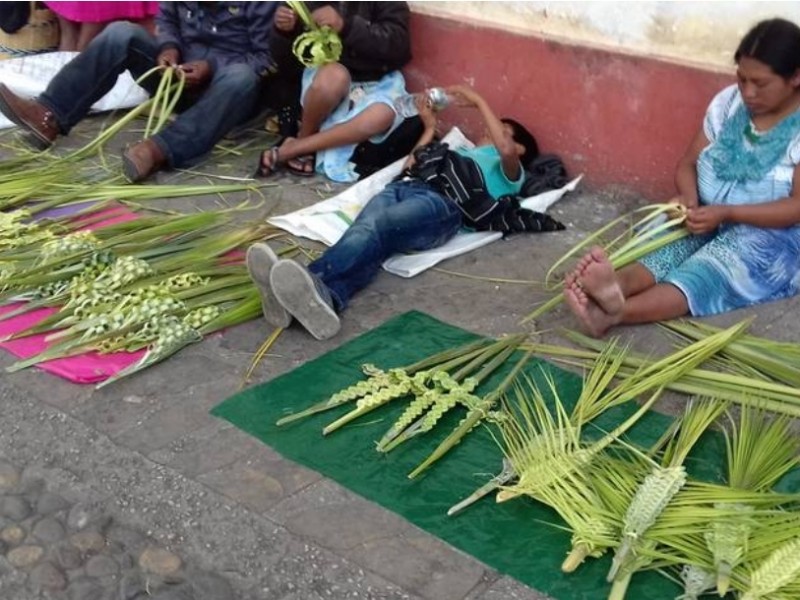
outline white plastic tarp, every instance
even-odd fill
[[[52,52],[27,56],[0,61],[0,81],[16,93],[24,97],[34,97],[43,92],[56,73],[78,53],[72,52]],[[136,84],[128,71],[119,77],[115,86],[91,108],[97,111],[106,111],[137,106],[149,97],[145,90]],[[12,127],[13,123],[0,113],[0,129]]]

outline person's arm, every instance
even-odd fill
[[[339,13],[334,6],[327,4],[318,8],[312,8],[312,15],[319,26],[327,25],[340,34],[344,48],[348,54],[366,56],[376,61],[401,65],[410,59],[410,42],[409,27],[410,11],[406,2],[372,2],[373,10],[369,19],[357,14],[349,15]]]
[[[415,162],[415,151],[420,148],[430,143],[434,140],[436,132],[437,118],[430,99],[427,94],[418,94],[415,100],[418,112],[424,126],[424,130],[405,163],[402,170],[411,168]]]
[[[465,107],[474,107],[479,110],[485,122],[490,139],[501,157],[502,170],[509,181],[517,181],[520,177],[522,168],[520,162],[516,144],[512,138],[506,134],[503,124],[494,113],[488,104],[477,92],[466,86],[451,86],[446,91],[453,99],[455,105]]]
[[[159,2],[159,9],[155,18],[157,35],[157,40],[159,47],[159,53],[163,53],[166,50],[173,49],[178,52],[178,57],[176,63],[180,62],[180,53],[182,48],[183,42],[180,30],[180,26],[177,3],[173,2]]]
[[[732,223],[745,224],[763,228],[785,228],[800,224],[800,164],[794,170],[791,195],[785,198],[759,204],[729,205],[717,205],[703,206],[690,210],[687,216],[687,228],[693,233],[709,233],[724,223]]]
[[[693,208],[698,206],[699,202],[697,183],[697,163],[699,156],[703,149],[709,145],[709,141],[706,136],[702,127],[697,133],[684,154],[679,161],[676,169],[675,178],[675,184],[678,194],[671,201],[682,205],[686,208]]]
[[[248,14],[250,48],[245,57],[245,62],[258,76],[263,77],[276,70],[275,62],[271,53],[270,38],[270,32],[273,26],[273,20],[276,10],[276,2],[249,2],[245,4]]]

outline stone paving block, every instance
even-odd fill
[[[418,596],[376,575],[362,569],[332,553],[309,544],[296,544],[284,559],[273,568],[267,584],[251,592],[254,599],[265,600],[279,599],[284,600],[337,599],[348,598],[370,600],[419,600]]]
[[[256,454],[262,450],[264,446],[261,442],[222,420],[215,419],[213,423],[201,429],[196,430],[149,454],[151,460],[175,469],[189,477],[195,477],[200,474],[219,469],[245,456]]]
[[[91,401],[93,386],[73,384],[58,377],[37,368],[30,368],[14,373],[11,377],[15,385],[47,403],[68,413],[79,411],[85,405]],[[0,349],[1,366],[11,364],[12,360],[6,360],[10,355]]]
[[[489,587],[490,588],[475,595],[470,595],[464,600],[552,600],[552,598],[536,591],[522,584],[510,577],[504,576]]]
[[[447,544],[426,533],[420,531],[415,535],[409,533],[399,537],[375,539],[343,553],[348,558],[370,570],[425,598],[432,600],[457,600],[462,598],[480,582],[485,573],[487,567],[469,556],[458,551]]]
[[[369,570],[421,596],[432,600],[459,599],[468,593],[483,577],[486,567],[479,562],[425,533],[404,519],[345,489],[330,480],[323,480],[284,501],[266,514],[294,533],[333,550]]]
[[[213,382],[192,386],[155,411],[115,437],[119,443],[146,454],[163,447],[170,442],[194,431],[213,424],[216,419],[208,413],[211,408],[235,392],[238,384],[231,378],[224,376]]]
[[[329,479],[324,479],[286,499],[264,514],[295,534],[314,541],[324,547],[339,551],[351,551],[364,544],[383,538],[390,538],[419,530],[404,519],[347,490]]]
[[[262,450],[248,458],[238,460],[218,470],[201,474],[197,477],[198,481],[207,485],[213,489],[259,513],[265,512],[286,498],[320,479],[320,475],[304,467],[295,464],[282,457],[267,446],[262,446]]]

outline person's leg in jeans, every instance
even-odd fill
[[[461,214],[454,204],[421,182],[396,182],[389,185],[369,202],[339,241],[306,269],[291,260],[279,261],[272,269],[270,280],[275,297],[316,339],[327,339],[339,331],[339,321],[336,313],[345,309],[352,295],[367,285],[376,275],[383,261],[395,253],[426,250],[443,244],[457,233],[461,224]]]
[[[422,182],[393,182],[370,201],[338,242],[309,266],[309,270],[314,274],[329,288],[338,312],[344,310],[353,294],[366,286],[377,274],[383,262],[396,253],[427,250],[442,245],[457,233],[461,224],[461,214],[455,205]]]
[[[129,69],[135,79],[154,67],[158,48],[156,41],[143,27],[126,22],[117,22],[108,26],[86,49],[61,69],[37,100],[54,113],[62,134],[65,134],[87,114],[93,104],[113,88],[119,75]],[[142,85],[152,93],[158,85],[158,76],[152,76]]]
[[[43,94],[37,99],[29,99],[17,95],[0,82],[0,111],[28,134],[28,141],[39,150],[49,148],[59,135],[67,134],[73,126],[87,114],[92,104],[113,87],[119,74],[129,68],[136,78],[151,68],[155,63],[157,49],[156,40],[142,28],[129,23],[120,22],[108,27],[88,48],[60,70]],[[152,93],[156,86],[158,78],[154,77],[142,84]]]
[[[208,87],[191,107],[179,114],[175,121],[158,134],[152,138],[161,148],[172,166],[184,166],[210,151],[217,142],[236,125],[248,119],[254,110],[259,97],[262,80],[250,67],[244,64],[234,64],[220,67],[215,73]]]

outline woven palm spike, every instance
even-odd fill
[[[378,445],[377,450],[381,452],[388,452],[415,436],[431,431],[437,424],[444,414],[459,404],[467,406],[473,398],[472,393],[478,384],[478,379],[467,377],[461,384],[444,371],[437,371],[431,378],[432,387],[417,395],[398,420],[383,437]]]
[[[202,335],[196,330],[190,327],[174,316],[170,316],[159,320],[157,328],[159,332],[158,338],[151,344],[141,360],[117,373],[113,376],[98,384],[97,388],[101,388],[149,367],[169,357],[187,345],[202,340]]]
[[[159,336],[152,346],[149,353],[151,356],[150,360],[155,362],[170,355],[187,344],[202,340],[202,337],[198,332],[175,317],[166,317],[160,324],[161,329]]]
[[[63,278],[45,283],[35,288],[31,292],[27,293],[22,288],[18,299],[23,299],[38,300],[58,297],[68,295],[73,287],[74,282],[83,281],[90,281],[97,278],[108,266],[109,262],[108,252],[93,252],[90,255],[85,257],[78,262],[82,269],[79,274],[75,275],[64,273]]]
[[[390,371],[384,371],[371,364],[364,364],[361,369],[367,377],[333,394],[327,399],[301,411],[285,416],[277,421],[276,425],[281,426],[336,407],[375,393],[392,383],[392,376]]]
[[[56,237],[52,230],[36,226],[32,224],[26,224],[22,223],[13,233],[9,231],[0,231],[0,250],[16,250],[46,243],[53,241]]]
[[[40,265],[65,255],[75,253],[92,250],[98,247],[100,242],[90,231],[78,231],[50,241],[42,245],[38,262]]]
[[[460,404],[469,408],[475,405],[480,399],[472,393],[476,386],[475,380],[465,380],[463,386],[451,389],[434,399],[434,403],[425,414],[423,418],[419,429],[420,433],[432,430],[442,417],[451,409]]]
[[[613,581],[623,564],[627,561],[636,544],[653,524],[678,491],[684,486],[687,480],[686,472],[682,464],[671,467],[659,467],[655,469],[647,476],[634,497],[625,516],[621,543],[612,561],[612,565],[608,575],[608,581]]]
[[[153,275],[153,270],[147,262],[132,256],[124,256],[119,258],[106,270],[95,279],[93,287],[98,288],[102,288],[113,291],[130,284],[147,276]]]
[[[355,419],[391,401],[413,393],[422,393],[426,386],[429,374],[422,370],[410,377],[403,369],[390,369],[389,374],[390,383],[376,392],[367,395],[357,400],[355,408],[330,424],[323,428],[323,435],[328,435]]]
[[[714,589],[716,582],[716,575],[712,573],[694,565],[685,565],[681,570],[681,579],[684,585],[684,593],[676,598],[676,600],[697,600],[704,594]]]
[[[800,538],[796,538],[785,543],[772,552],[768,558],[751,571],[749,585],[741,595],[741,600],[759,600],[763,598],[771,598],[773,594],[779,594],[784,587],[797,582],[800,575]]]
[[[389,371],[385,371],[371,364],[368,363],[361,366],[362,371],[368,378],[360,381],[333,394],[328,401],[336,405],[351,401],[376,392],[391,383],[391,376]]]
[[[720,595],[724,595],[727,591],[731,575],[732,569],[744,559],[749,539],[755,523],[753,517],[754,507],[747,505],[735,503],[716,503],[714,507],[725,511],[725,516],[712,522],[710,529],[705,532],[704,537],[708,548],[712,550],[720,588]],[[741,517],[731,517],[731,511],[741,512]]]
[[[220,316],[221,312],[220,308],[216,305],[207,306],[201,307],[190,312],[183,318],[184,323],[195,329],[200,329],[204,326]]]

